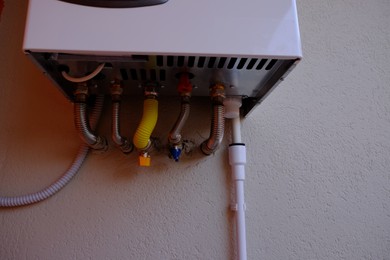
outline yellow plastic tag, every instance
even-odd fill
[[[149,167],[151,163],[151,159],[150,156],[146,156],[140,155],[139,158],[139,166],[142,166]]]

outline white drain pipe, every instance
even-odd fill
[[[232,142],[229,146],[229,164],[231,165],[232,175],[235,185],[235,201],[232,207],[232,210],[236,211],[236,232],[237,252],[238,260],[247,260],[246,243],[245,207],[244,190],[246,156],[246,148],[244,143],[242,143],[241,136],[240,113],[239,109],[241,105],[241,98],[228,98],[224,100],[225,112],[225,117],[231,119],[232,125]]]

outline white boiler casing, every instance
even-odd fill
[[[123,81],[125,85],[125,93],[138,93],[135,87],[153,81],[165,86],[161,91],[161,95],[175,95],[178,76],[181,72],[191,73],[193,84],[198,87],[194,90],[193,96],[207,96],[210,84],[217,82],[226,85],[227,95],[239,95],[243,97],[243,110],[245,114],[264,99],[271,90],[277,85],[302,57],[296,5],[295,0],[248,0],[244,1],[208,0],[170,0],[163,4],[153,6],[132,8],[107,8],[84,6],[56,0],[30,0],[25,34],[24,49],[32,57],[69,99],[73,99],[73,86],[62,78],[60,71],[66,69],[76,75],[84,75],[95,68],[101,62],[108,64],[103,71],[98,92],[108,92],[107,82],[115,78]]]

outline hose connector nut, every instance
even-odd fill
[[[104,152],[108,150],[108,143],[106,138],[99,136],[98,135],[96,143],[92,145],[91,144],[91,148],[97,151],[99,151]]]
[[[156,86],[148,85],[150,86],[146,86],[144,90],[144,94],[145,98],[157,98],[158,94],[157,90],[157,86]]]
[[[86,102],[88,95],[89,90],[87,84],[84,82],[80,83],[78,83],[76,90],[74,92],[76,102]]]
[[[192,89],[193,87],[191,83],[189,78],[190,78],[188,73],[184,72],[185,73],[181,73],[180,76],[179,85],[178,83],[177,89],[181,96],[191,96]]]
[[[213,101],[213,103],[218,103],[222,104],[224,99],[225,99],[225,89],[224,85],[218,83],[214,85],[210,88],[210,94],[211,98]]]
[[[111,95],[118,95],[118,96],[122,95],[123,91],[123,87],[122,86],[118,81],[114,81],[111,86]]]
[[[127,138],[123,138],[123,144],[119,146],[122,151],[124,154],[128,154],[132,152],[134,149],[134,147],[132,143],[127,140]]]
[[[85,94],[83,95],[88,95],[88,87],[86,83],[84,82],[80,83],[78,83],[77,87],[74,93],[76,95]]]

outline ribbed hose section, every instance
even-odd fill
[[[121,105],[119,101],[115,101],[112,105],[112,139],[115,144],[125,153],[130,153],[133,149],[133,145],[124,137],[120,134],[120,121],[119,117],[120,113],[120,109]]]
[[[12,197],[0,197],[0,207],[13,207],[29,205],[35,203],[42,201],[54,195],[69,183],[71,179],[75,176],[81,167],[88,153],[89,148],[86,144],[82,144],[80,147],[76,157],[70,166],[62,176],[49,186],[42,190],[35,193],[24,195]],[[92,113],[91,120],[91,126],[94,130],[101,115],[103,106],[104,96],[99,96],[96,101],[94,109]]]
[[[190,111],[190,106],[189,99],[191,99],[187,96],[183,96],[185,97],[182,97],[181,107],[181,111],[179,116],[172,129],[169,134],[168,139],[171,145],[172,144],[176,144],[180,142],[181,140],[181,132],[184,125],[188,118]]]
[[[153,131],[157,122],[158,114],[158,102],[156,99],[152,98],[148,98],[144,100],[143,115],[140,123],[138,127],[134,136],[133,141],[134,145],[137,149],[142,150],[146,149],[150,143],[150,138],[151,134]]]
[[[205,141],[201,144],[201,148],[202,152],[206,155],[209,155],[216,151],[220,143],[222,142],[224,134],[224,106],[220,104],[214,104],[213,106],[213,110],[211,122],[211,126],[210,137]]]
[[[78,133],[80,137],[87,145],[93,149],[98,150],[106,150],[108,146],[106,139],[104,137],[96,136],[92,131],[89,126],[89,124],[87,118],[87,106],[85,102],[76,102],[78,103],[74,103],[74,114],[75,126]]]

